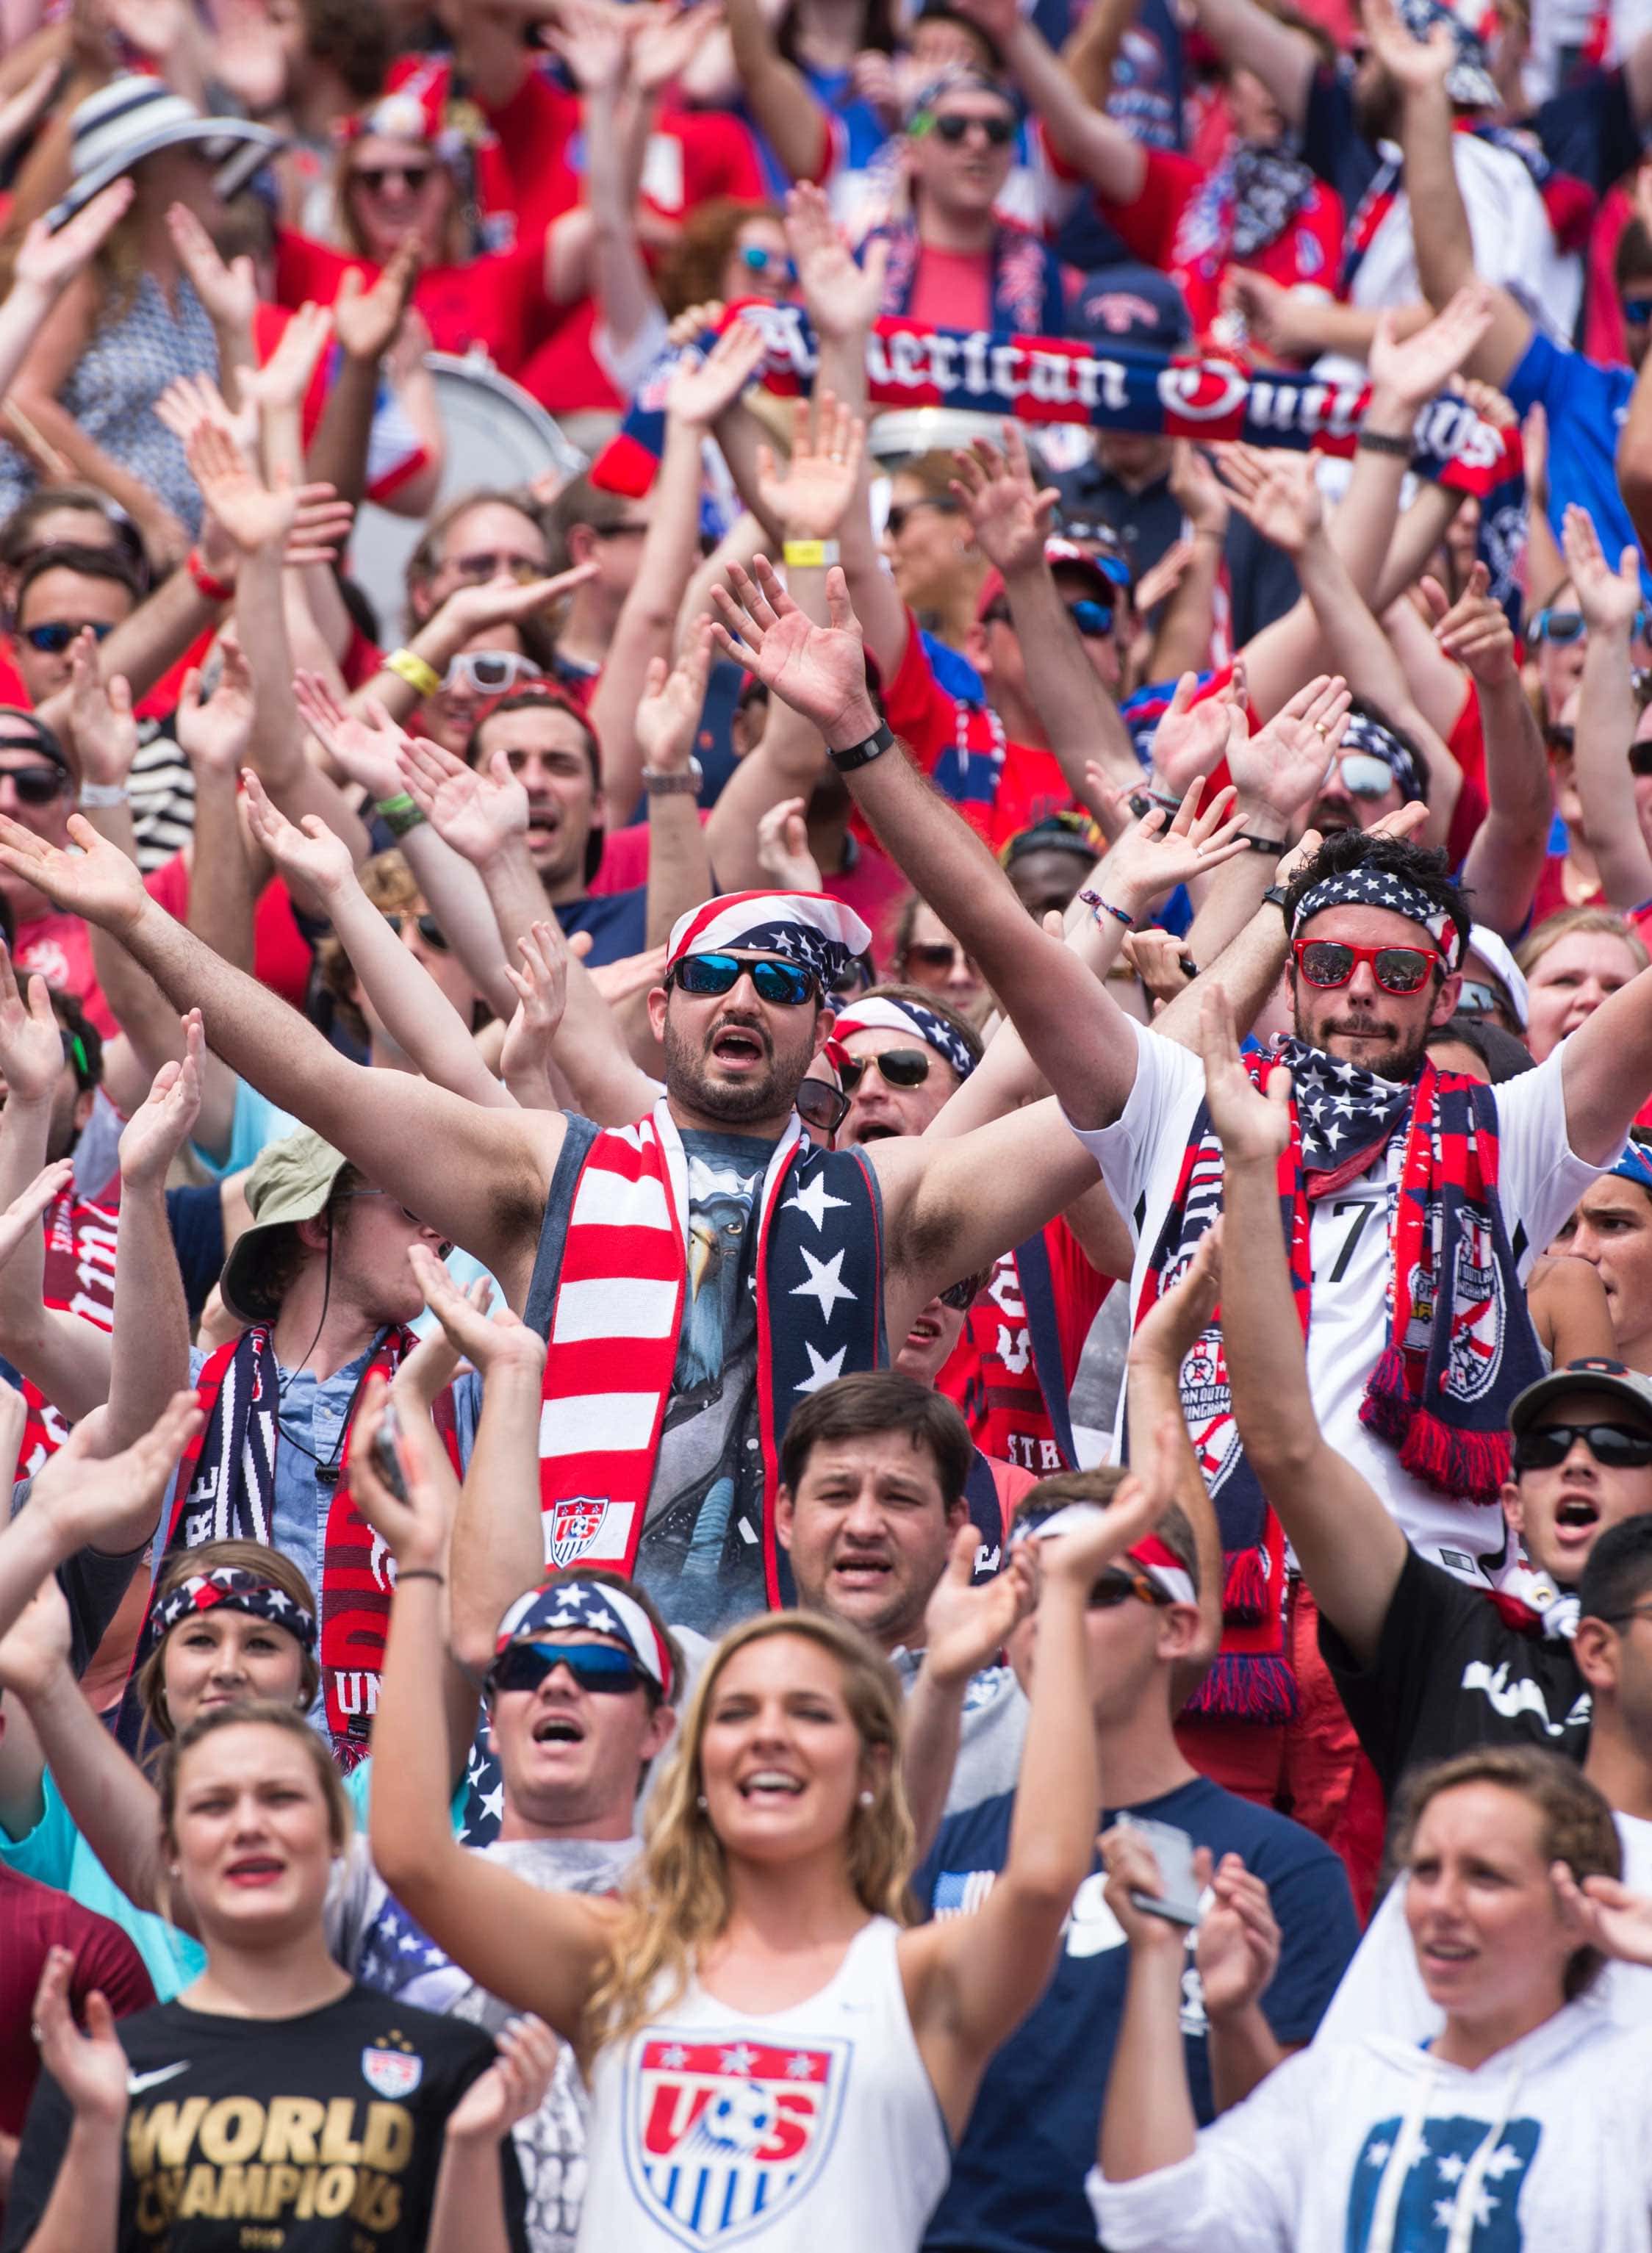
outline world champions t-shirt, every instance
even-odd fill
[[[421,2253],[428,2236],[447,2119],[468,2088],[495,2060],[494,2043],[476,2027],[421,2011],[358,1984],[335,2003],[288,2019],[250,2019],[196,2011],[176,2000],[117,2022],[115,2032],[129,2058],[129,2096],[116,2247],[127,2253]],[[24,2245],[43,2218],[73,2117],[59,2085],[43,2069],[24,2127],[5,2217],[4,2253]],[[499,2145],[505,2217],[514,2253],[526,2253],[522,2182],[510,2137]]]

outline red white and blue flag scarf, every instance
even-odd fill
[[[1413,1087],[1388,1081],[1293,1039],[1244,1059],[1257,1086],[1281,1063],[1293,1072],[1290,1140],[1278,1166],[1279,1208],[1298,1316],[1306,1337],[1312,1308],[1311,1205],[1365,1173],[1399,1133],[1405,1137],[1391,1245],[1386,1341],[1369,1382],[1360,1419],[1396,1450],[1402,1468],[1445,1495],[1493,1501],[1509,1474],[1508,1411],[1518,1392],[1543,1371],[1496,1194],[1499,1144],[1492,1091],[1426,1064]],[[1245,1457],[1233,1411],[1218,1309],[1181,1368],[1182,1407],[1220,1524],[1225,1566],[1223,1651],[1189,1711],[1272,1723],[1293,1717],[1297,1698],[1283,1643],[1284,1545],[1281,1530]],[[1206,1104],[1201,1104],[1141,1296],[1137,1321],[1180,1276],[1223,1203],[1223,1154]]]

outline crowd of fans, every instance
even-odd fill
[[[1652,2253],[1652,24],[1628,0],[0,0],[0,1445],[14,1468],[0,1533],[0,2253]]]

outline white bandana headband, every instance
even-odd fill
[[[1189,1573],[1157,1534],[1148,1533],[1126,1553],[1127,1561],[1144,1572],[1172,1602],[1196,1605],[1198,1600]],[[1046,1517],[1028,1520],[1012,1530],[1009,1545],[1013,1549],[1027,1540],[1058,1538],[1086,1528],[1107,1514],[1106,1506],[1094,1501],[1080,1500],[1064,1503]]]
[[[840,1040],[862,1030],[889,1030],[909,1034],[939,1055],[952,1068],[960,1082],[969,1078],[978,1061],[956,1029],[939,1015],[915,1002],[879,995],[855,1001],[839,1017],[833,1029],[833,1040]]]

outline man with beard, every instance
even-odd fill
[[[548,1345],[540,1428],[541,1495],[550,1561],[606,1563],[637,1577],[673,1621],[711,1633],[771,1600],[777,1579],[771,1514],[776,1451],[791,1411],[812,1389],[852,1369],[876,1366],[936,1292],[990,1264],[1094,1182],[1093,1165],[1045,1104],[946,1143],[896,1140],[866,1153],[819,1151],[805,1143],[793,1104],[798,1086],[832,1031],[831,983],[870,940],[861,919],[823,895],[764,892],[723,896],[680,919],[671,934],[665,981],[648,996],[651,1024],[665,1051],[666,1092],[648,1120],[609,1132],[553,1113],[477,1107],[423,1080],[353,1066],[275,997],[233,968],[150,901],[132,865],[80,822],[72,857],[12,822],[0,822],[0,861],[115,937],[168,992],[191,995],[219,1055],[356,1161],[369,1181],[479,1259]]]

